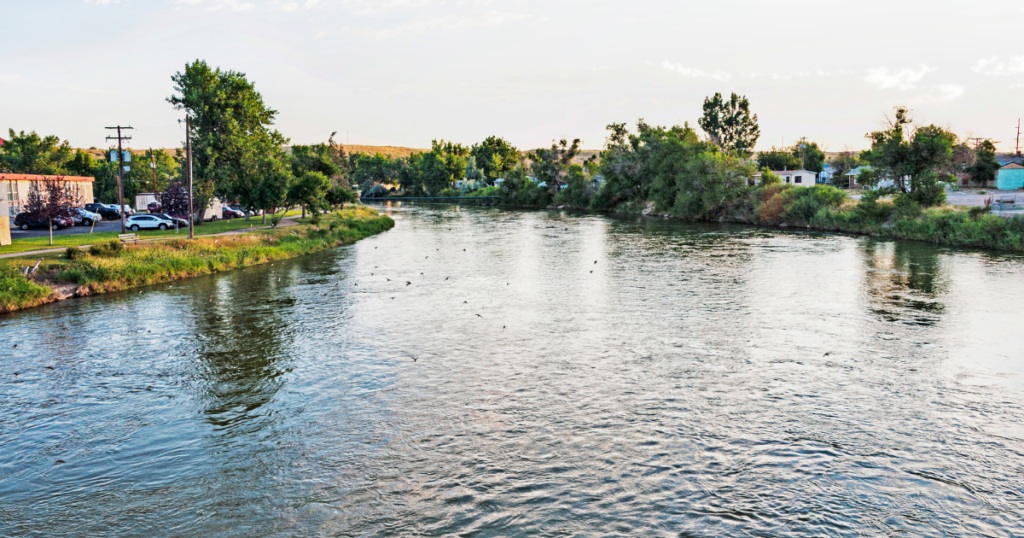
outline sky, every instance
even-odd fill
[[[865,134],[883,127],[894,106],[909,106],[916,122],[952,128],[959,136],[991,138],[1000,150],[1013,151],[1019,118],[1024,116],[1024,3],[1019,0],[861,0],[857,2],[790,0],[657,1],[653,0],[0,0],[5,42],[0,57],[0,128],[57,135],[77,147],[105,147],[106,125],[133,125],[132,148],[181,146],[185,133],[176,121],[184,116],[165,101],[173,92],[171,76],[196,59],[246,74],[277,114],[276,127],[295,144],[323,143],[335,130],[337,142],[429,148],[432,138],[471,144],[497,134],[524,150],[548,145],[554,140],[580,138],[585,149],[601,149],[610,123],[670,125],[698,122],[704,98],[717,92],[746,95],[762,129],[758,149],[791,145],[802,136],[830,151],[865,149]]]

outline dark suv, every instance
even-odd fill
[[[84,204],[84,208],[89,211],[100,214],[105,220],[116,220],[120,218],[120,212],[116,209],[110,207],[104,204],[95,203]]]
[[[26,231],[31,228],[49,228],[47,221],[43,219],[39,219],[27,213],[19,213],[14,220],[14,226]],[[56,218],[54,221],[54,228],[61,229],[69,226],[67,222],[71,219]]]

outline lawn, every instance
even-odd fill
[[[355,206],[320,217],[319,224],[305,224],[221,237],[198,237],[190,242],[182,235],[168,240],[124,246],[114,238],[96,242],[87,250],[70,248],[63,252],[0,260],[0,313],[31,307],[73,296],[92,295],[250,266],[293,257],[352,243],[368,236],[383,232],[395,225],[391,218],[365,206]],[[43,258],[37,273],[26,277],[22,270],[35,264],[37,258]]]
[[[120,232],[99,232],[89,234],[54,235],[53,246],[49,245],[49,238],[45,236],[28,238],[14,238],[11,245],[0,247],[0,254],[5,254],[53,248],[62,248],[70,246],[82,246],[115,239]],[[246,223],[245,218],[207,222],[195,227],[196,236],[215,234],[245,228],[263,226],[261,217],[255,217]],[[143,230],[138,232],[139,238],[173,237],[187,237],[187,229],[183,228],[176,232],[172,229],[164,231],[152,230]]]

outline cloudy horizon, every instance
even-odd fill
[[[170,77],[187,63],[202,58],[212,66],[245,73],[278,114],[277,128],[296,144],[322,142],[335,130],[340,142],[427,148],[433,138],[469,144],[497,134],[523,149],[548,145],[553,139],[580,138],[587,149],[602,148],[608,123],[696,124],[704,98],[717,92],[746,94],[762,128],[758,149],[788,145],[805,136],[829,151],[866,148],[865,133],[880,128],[895,105],[909,106],[917,123],[951,127],[958,135],[993,139],[1001,151],[1013,151],[1018,118],[1024,115],[1024,5],[1006,0],[983,0],[970,6],[950,1],[869,0],[843,8],[802,0],[781,0],[771,3],[737,0],[690,5],[649,0],[628,3],[606,1],[446,0],[69,0],[11,4],[3,7],[8,26],[7,50],[0,64],[0,129],[55,134],[77,147],[106,147],[104,126],[119,124],[135,126],[133,148],[178,146],[184,134],[175,121],[181,116],[165,100],[173,93]]]

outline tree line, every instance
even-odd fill
[[[944,202],[946,184],[966,176],[979,183],[993,179],[997,167],[994,145],[986,140],[972,149],[945,128],[932,125],[915,127],[907,109],[897,107],[887,129],[866,134],[872,147],[860,153],[845,151],[828,158],[816,142],[804,140],[790,147],[753,152],[761,133],[747,96],[715,94],[705,99],[697,126],[654,127],[640,119],[632,132],[622,123],[608,124],[608,138],[599,158],[581,159],[580,141],[564,139],[526,154],[496,135],[469,146],[445,140],[433,140],[430,150],[399,158],[382,155],[349,154],[330,137],[325,143],[288,146],[289,140],[273,126],[278,112],[267,105],[255,86],[243,73],[212,67],[198,59],[172,76],[173,92],[167,103],[189,115],[193,178],[193,203],[199,216],[214,198],[238,203],[243,209],[268,213],[296,205],[314,213],[356,199],[353,187],[363,196],[386,196],[393,190],[416,196],[494,195],[510,206],[560,205],[604,210],[654,201],[659,210],[699,218],[714,218],[751,188],[779,180],[771,171],[802,168],[819,173],[830,163],[838,187],[849,170],[865,165],[859,182],[879,187],[926,207]],[[94,196],[109,203],[117,199],[117,161],[112,162],[108,151],[99,159],[54,137],[9,130],[10,139],[0,149],[0,170],[21,173],[95,176]],[[189,203],[184,181],[188,164],[183,148],[173,154],[149,150],[136,154],[123,182],[125,198],[132,201],[138,192],[156,191],[169,212]]]

